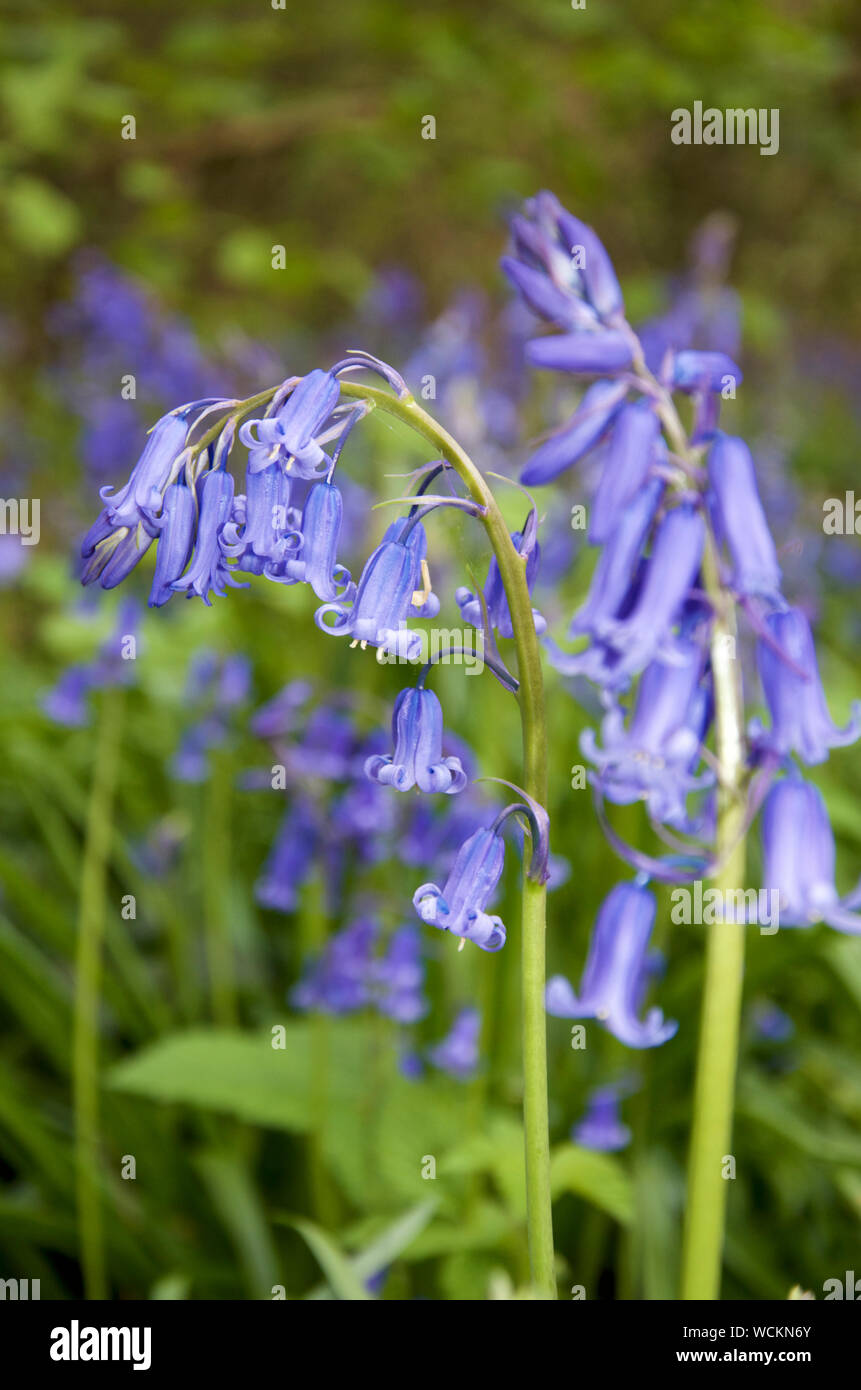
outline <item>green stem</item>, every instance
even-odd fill
[[[98,1040],[98,1020],[105,921],[106,889],[123,709],[123,691],[115,688],[104,693],[97,738],[93,778],[88,806],[78,908],[72,1062],[76,1189],[81,1265],[86,1299],[105,1300],[107,1291],[100,1193]]]
[[[522,787],[543,806],[547,799],[547,751],[542,669],[523,557],[516,550],[499,506],[482,473],[450,434],[420,407],[412,397],[399,398],[383,390],[341,380],[341,395],[361,399],[397,418],[425,438],[453,466],[475,500],[486,509],[482,520],[495,556],[511,614],[517,658],[524,771]],[[551,1210],[546,1040],[544,1000],[545,967],[546,887],[527,878],[528,857],[525,853],[522,926],[522,1036],[524,1091],[523,1102],[526,1170],[527,1224],[532,1284],[543,1298],[556,1299]]]
[[[744,957],[744,924],[716,921],[708,927],[704,987],[694,1097],[682,1263],[681,1297],[686,1300],[719,1299],[728,1181],[723,1175],[725,1158],[730,1154],[741,1010]],[[706,554],[706,581],[719,606],[713,631],[711,653],[715,700],[716,749],[720,770],[717,853],[721,866],[715,880],[725,902],[730,891],[743,888],[745,875],[744,804],[740,791],[744,772],[743,704],[739,668],[735,656],[735,619],[732,604],[719,600],[714,553]]]
[[[717,921],[708,927],[704,985],[693,1106],[693,1117],[688,1166],[688,1184],[682,1257],[681,1296],[684,1300],[716,1300],[720,1294],[728,1180],[723,1176],[724,1161],[730,1152],[739,1043],[745,944],[743,924]],[[740,666],[736,658],[736,619],[733,599],[721,586],[716,541],[709,531],[703,562],[704,582],[715,612],[711,641],[711,661],[715,706],[716,753],[719,769],[716,885],[726,903],[730,892],[744,887],[746,858],[743,787],[745,775],[744,708]],[[674,451],[686,462],[696,464],[703,449],[691,447],[670,394],[658,385],[639,359],[636,369],[654,390],[657,410]]]

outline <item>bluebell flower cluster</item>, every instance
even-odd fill
[[[555,331],[529,341],[525,356],[533,366],[591,380],[573,415],[538,446],[520,476],[527,486],[545,485],[597,450],[601,467],[589,510],[588,543],[599,550],[591,587],[568,632],[580,645],[567,651],[546,634],[548,659],[565,676],[586,678],[598,687],[604,711],[600,737],[587,729],[581,747],[591,766],[590,779],[602,803],[644,803],[652,824],[666,839],[666,828],[694,836],[710,823],[719,768],[707,745],[714,712],[712,641],[716,612],[734,601],[756,637],[758,675],[770,719],[751,722],[747,749],[750,778],[761,776],[750,817],[763,801],[763,779],[775,779],[763,811],[764,883],[780,893],[780,923],[803,925],[822,920],[845,931],[858,931],[855,893],[840,899],[834,882],[834,843],[824,802],[792,763],[816,764],[861,734],[861,703],[843,729],[833,722],[826,703],[807,617],[784,598],[778,554],[761,501],[753,457],[744,440],[720,428],[721,407],[735,398],[744,378],[736,360],[739,342],[738,301],[721,283],[733,229],[722,219],[707,225],[697,247],[694,268],[670,312],[637,335],[626,321],[623,300],[609,257],[593,230],[567,212],[551,193],[539,193],[512,222],[511,251],[501,265],[525,304]],[[620,885],[601,909],[579,996],[560,976],[548,984],[547,1010],[568,1017],[597,1017],[630,1046],[656,1046],[675,1031],[654,1013],[640,1024],[635,1007],[654,907],[645,886]],[[628,847],[608,828],[614,845],[636,868],[672,881],[684,860],[650,858]],[[677,392],[690,398],[694,424],[687,437],[672,399]],[[688,862],[707,875],[711,860],[699,850]]]
[[[398,372],[361,352],[327,370],[316,369],[248,402],[202,397],[160,418],[126,484],[118,490],[102,488],[102,512],[82,542],[83,582],[109,588],[125,580],[155,542],[156,556],[149,603],[158,608],[179,592],[207,603],[255,575],[286,585],[307,584],[321,601],[314,618],[321,631],[410,663],[423,653],[423,633],[412,625],[441,611],[430,577],[426,517],[443,506],[480,516],[486,508],[452,488],[441,497],[427,492],[430,482],[451,467],[443,460],[427,466],[406,513],[389,524],[355,582],[338,557],[345,504],[335,476],[344,443],[368,407],[342,395],[341,375],[357,370],[377,372],[400,395],[408,390]],[[373,863],[397,812],[380,797],[382,789],[452,796],[465,790],[469,778],[458,752],[446,747],[441,702],[426,685],[429,662],[414,688],[403,689],[395,702],[390,753],[376,739],[359,741],[342,711],[322,708],[304,722],[302,742],[288,741],[282,766],[292,785],[282,824],[257,885],[258,900],[267,907],[292,912],[314,861],[325,861],[327,884],[339,884],[347,858]],[[504,926],[484,910],[503,869],[505,812],[488,832],[472,830],[451,869],[444,892],[427,883],[413,897],[418,916],[486,950],[497,951],[505,941]],[[490,640],[486,663],[509,690],[518,686],[498,656],[494,636],[513,638],[513,627],[500,574],[494,559],[481,602],[461,589],[455,594],[466,619]],[[191,780],[202,775],[208,750],[220,740],[223,722],[217,709],[189,730],[177,759],[177,774]],[[288,691],[258,717],[259,732],[277,739],[290,730],[297,703]],[[540,560],[534,508],[514,539],[532,586]],[[229,462],[236,443],[247,450],[244,493],[237,493]],[[330,784],[326,798],[312,794],[300,780]],[[537,862],[547,864],[546,830],[542,829]]]

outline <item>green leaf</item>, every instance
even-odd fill
[[[307,1063],[308,1031],[304,1023],[285,1024],[286,1048],[273,1048],[270,1033],[251,1035],[237,1031],[200,1028],[167,1036],[111,1068],[108,1082],[113,1088],[161,1102],[183,1103],[231,1114],[242,1120],[271,1128],[299,1131],[306,1129],[311,1121]]]
[[[316,1225],[301,1218],[291,1218],[287,1221],[305,1240],[321,1267],[330,1285],[334,1297],[343,1301],[373,1301],[362,1280],[356,1273],[351,1261],[328,1234]]]
[[[610,1155],[582,1148],[572,1144],[564,1144],[551,1152],[551,1187],[554,1198],[567,1191],[581,1197],[613,1217],[621,1224],[626,1226],[632,1223],[634,1206],[632,1181],[619,1161]]]
[[[427,1226],[438,1206],[437,1199],[430,1199],[415,1206],[389,1225],[358,1254],[350,1258],[349,1262],[354,1274],[363,1284],[391,1264],[411,1247]],[[316,1288],[307,1296],[311,1299],[324,1300],[333,1296],[327,1288]],[[295,1225],[294,1218],[276,1214],[272,1219],[278,1224]]]
[[[278,1257],[261,1204],[257,1190],[245,1164],[238,1156],[222,1151],[211,1150],[199,1155],[196,1165],[204,1179],[211,1199],[236,1250],[245,1272],[251,1298],[270,1298],[273,1286],[279,1283]]]

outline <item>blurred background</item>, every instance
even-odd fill
[[[4,6],[0,168],[0,490],[4,499],[41,499],[39,544],[0,534],[0,622],[6,654],[0,706],[0,1278],[40,1279],[42,1297],[191,1298],[350,1297],[511,1298],[526,1286],[519,1095],[517,848],[510,849],[498,911],[509,926],[509,947],[490,957],[411,922],[413,889],[444,876],[458,843],[499,802],[487,783],[441,805],[377,788],[360,775],[366,754],[386,747],[389,712],[405,673],[317,632],[311,593],[258,580],[207,608],[195,600],[148,612],[149,561],[117,594],[81,590],[74,555],[104,487],[125,481],[149,426],[169,407],[211,393],[244,395],[363,347],[394,363],[415,390],[432,374],[437,414],[485,467],[515,478],[533,440],[570,410],[577,393],[521,367],[529,317],[514,305],[498,269],[509,213],[543,186],[595,227],[613,256],[633,323],[731,347],[746,373],[731,425],[752,442],[791,598],[815,617],[831,709],[841,723],[857,690],[859,538],[822,535],[822,502],[855,486],[859,441],[859,10],[847,0],[622,3],[510,0],[411,7],[385,0],[274,9],[266,0],[50,4]],[[823,928],[751,938],[724,1298],[785,1298],[794,1284],[815,1292],[857,1264],[861,1182],[858,943]],[[633,1054],[594,1027],[585,1052],[572,1051],[567,1024],[549,1019],[556,1231],[561,1288],[582,1285],[588,1298],[674,1298],[702,954],[701,929],[672,928],[663,902],[656,933],[663,960],[651,991],[680,1032],[656,1053]],[[595,697],[550,673],[551,813],[555,830],[548,968],[578,980],[598,904],[626,870],[603,841],[588,795],[569,789],[581,731],[596,719]],[[428,456],[402,431],[372,419],[344,450],[345,562],[357,573],[392,513],[371,510]],[[502,688],[453,666],[435,674],[451,742],[472,774],[518,778],[518,726]],[[589,465],[540,494],[545,561],[535,600],[557,636],[584,593],[593,560],[568,521],[589,480]],[[671,144],[670,112],[694,103],[780,110],[780,152]],[[453,589],[483,581],[488,557],[464,521],[429,522],[432,572],[447,626],[458,625]],[[814,771],[831,807],[844,892],[859,873],[858,748]],[[622,1130],[582,1123],[607,1086]],[[621,808],[613,821],[632,842],[649,843],[638,808]],[[522,522],[523,499],[502,490],[512,527]]]

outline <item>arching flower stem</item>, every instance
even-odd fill
[[[541,660],[523,556],[515,549],[506,523],[488,481],[455,439],[410,396],[404,397],[341,378],[341,396],[365,400],[420,434],[455,469],[474,501],[484,509],[480,517],[498,565],[512,619],[519,686],[516,696],[520,710],[523,757],[522,788],[543,807],[547,799],[547,762],[546,727]],[[529,878],[524,868],[521,945],[522,1032],[528,1241],[532,1282],[537,1293],[548,1300],[556,1297],[551,1210],[545,1003],[546,886]]]

